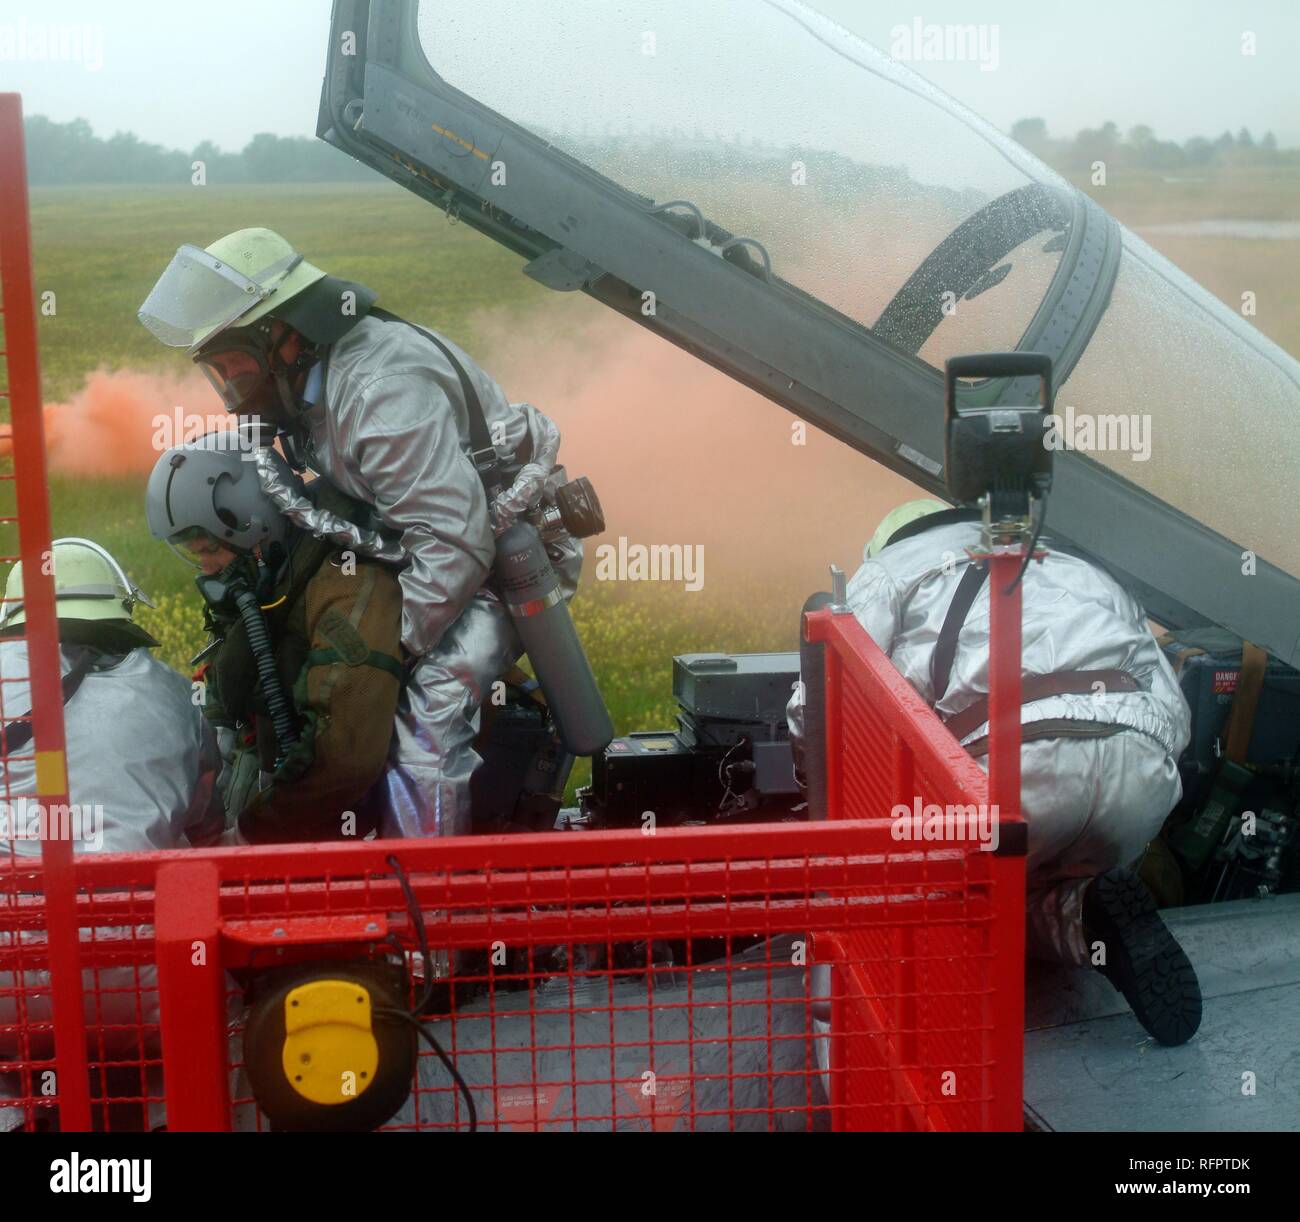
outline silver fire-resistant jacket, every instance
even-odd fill
[[[224,829],[224,814],[216,787],[221,765],[215,735],[192,698],[190,683],[141,647],[122,655],[107,655],[88,672],[64,709],[69,806],[82,813],[89,836],[74,844],[74,851],[131,852],[214,843]],[[0,676],[3,680],[5,717],[21,716],[31,708],[26,641],[0,641]],[[40,855],[40,842],[24,837],[22,798],[13,798],[5,812],[7,821],[0,834],[19,855]],[[17,796],[36,794],[34,765],[29,746],[24,757],[3,761],[6,791]],[[62,672],[70,669],[68,649],[61,649]]]
[[[1190,737],[1190,714],[1170,666],[1155,641],[1139,603],[1102,570],[1043,539],[1047,560],[1029,565],[1022,584],[1023,623],[1022,666],[1025,676],[1077,670],[1123,669],[1137,680],[1140,691],[1054,696],[1022,705],[1022,725],[1053,718],[1125,727],[1119,734],[1098,738],[1051,737],[1025,743],[1022,752],[1022,808],[1029,827],[1029,940],[1032,951],[1069,962],[1084,962],[1085,949],[1078,918],[1085,881],[1114,865],[1134,862],[1182,794],[1176,764]],[[950,604],[969,563],[967,549],[980,550],[980,525],[970,522],[935,527],[882,549],[876,557],[864,562],[847,586],[848,605],[856,618],[923,698],[932,703],[931,659]],[[935,711],[944,716],[960,712],[988,692],[989,594],[987,581],[969,610],[958,643],[947,688]],[[800,688],[786,709],[793,739],[801,741],[803,721]],[[963,738],[965,744],[988,735],[987,723]],[[986,754],[976,760],[987,769]]]
[[[122,656],[105,654],[64,707],[69,812],[52,812],[51,829],[74,835],[73,852],[121,852],[179,848],[215,843],[224,828],[223,806],[218,793],[219,756],[214,732],[192,699],[189,682],[140,647]],[[85,968],[82,972],[89,1054],[114,1060],[157,1059],[156,1040],[145,1035],[158,1024],[156,969],[149,966]],[[52,1056],[49,972],[33,970],[22,973],[0,972],[0,1061],[40,1060]],[[40,814],[33,807],[36,782],[30,744],[0,764],[8,797],[3,806],[0,854],[40,855]],[[26,641],[0,641],[0,664],[5,718],[20,717],[31,709]],[[23,1098],[30,1090],[16,1073],[0,1073],[0,1133],[23,1126]],[[130,928],[96,927],[92,933],[98,943],[131,935]],[[162,1122],[160,1103],[147,1104],[150,1125]],[[162,1097],[156,1071],[150,1070],[150,1095]],[[71,668],[67,650],[61,650],[63,674]],[[26,1043],[21,1045],[14,1033],[21,1023]]]
[[[406,836],[464,834],[470,830],[469,779],[479,759],[472,746],[478,709],[491,684],[518,658],[521,648],[507,610],[484,586],[494,558],[494,537],[484,487],[470,457],[470,421],[457,372],[437,346],[406,323],[367,316],[331,347],[322,395],[303,415],[309,463],[346,493],[374,507],[383,523],[399,533],[407,563],[400,576],[403,596],[402,645],[418,660],[402,695],[385,785],[387,790],[382,834]],[[532,437],[533,460],[545,470],[541,481],[556,486],[566,478],[556,461],[560,437],[553,423],[529,404],[511,405],[500,387],[455,345],[445,340],[467,373],[478,395],[493,444],[502,458],[515,453],[526,434]],[[581,542],[566,538],[549,549],[567,597],[576,589],[581,563]]]

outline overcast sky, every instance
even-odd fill
[[[1033,0],[934,0],[924,5],[872,0],[811,0],[821,11],[888,53],[900,26],[980,23],[997,29],[997,70],[986,71],[976,62],[909,62],[911,66],[1005,131],[1017,117],[1040,116],[1057,135],[1112,119],[1123,129],[1145,122],[1164,138],[1180,139],[1248,127],[1257,138],[1271,128],[1283,145],[1300,145],[1300,0],[1093,0],[1085,4],[1059,5]],[[0,90],[22,92],[26,111],[62,121],[86,117],[100,136],[127,129],[148,141],[188,151],[204,138],[235,151],[260,130],[293,136],[313,134],[329,22],[330,0],[224,0],[219,5],[149,0],[4,0],[0,4]],[[81,60],[35,63],[25,57],[35,28],[80,27],[89,33]],[[1256,55],[1242,55],[1242,31],[1255,34]],[[483,12],[492,0],[458,0]]]

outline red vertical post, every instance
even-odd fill
[[[989,1050],[993,1070],[989,1083],[990,1102],[985,1128],[994,1131],[1023,1131],[1023,1071],[1025,924],[1024,906],[1026,857],[1022,854],[996,855],[991,862],[993,906],[989,937],[991,954],[988,1003],[991,1046]]]
[[[991,1005],[994,1013],[992,1059],[996,1073],[989,1127],[998,1130],[1023,1129],[1023,1038],[1025,857],[1018,853],[997,857],[993,863],[993,913],[990,935],[992,955]],[[1003,824],[1021,816],[1022,599],[1020,582],[1015,581],[1024,559],[1020,553],[997,553],[990,558],[989,799]]]
[[[829,646],[825,651],[825,710],[824,729],[826,748],[826,819],[866,817],[866,812],[845,811],[843,795],[843,769],[842,668],[838,650]]]
[[[160,867],[155,886],[155,949],[157,965],[163,1075],[169,1131],[206,1132],[227,1131],[230,1126],[230,1110],[224,981],[220,941],[219,873],[212,861],[178,861]]]
[[[0,277],[3,283],[5,353],[7,357],[20,555],[22,566],[37,798],[46,809],[68,801],[60,657],[52,566],[48,563],[51,539],[30,238],[21,101],[19,94],[0,94]],[[63,1131],[89,1130],[91,1124],[72,842],[43,837],[42,850],[60,1122]]]
[[[829,982],[830,996],[830,1024],[827,1040],[829,1081],[829,1098],[832,1130],[838,1132],[856,1130],[858,1116],[848,1111],[850,1102],[847,1086],[849,1067],[847,1052],[848,1025],[852,1018],[846,1002],[847,991],[843,968],[839,963],[846,957],[842,939],[825,940],[834,948],[834,958],[824,973],[812,973],[812,980],[824,979]]]
[[[990,802],[995,805],[1002,817],[1017,817],[1020,813],[1021,773],[1022,626],[1021,587],[1015,579],[1022,562],[1021,553],[997,553],[989,559],[990,623],[989,730],[989,782]]]

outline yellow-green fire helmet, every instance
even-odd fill
[[[132,622],[134,608],[138,603],[153,606],[127,576],[116,560],[100,545],[83,538],[67,537],[53,541],[51,549],[56,598],[56,614],[60,620]],[[0,632],[21,627],[27,620],[23,598],[23,567],[20,560],[10,571],[5,588],[5,602],[0,622]]]
[[[883,518],[866,547],[864,555],[865,559],[872,559],[883,549],[895,532],[911,522],[931,514],[948,510],[949,506],[937,500],[928,498],[919,498],[898,505]]]
[[[325,277],[325,272],[308,262],[280,235],[266,228],[247,228],[228,234],[202,250],[192,245],[181,246],[139,310],[140,321],[165,345],[186,349],[191,356],[229,326],[247,326],[275,311]]]

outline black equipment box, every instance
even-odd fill
[[[799,656],[797,652],[748,654],[690,654],[673,657],[673,695],[694,718],[769,725],[784,731],[786,706],[799,675]]]
[[[552,830],[561,807],[566,783],[574,761],[560,743],[556,731],[545,711],[511,687],[506,704],[480,714],[491,718],[490,724],[475,745],[483,761],[471,776],[470,791],[475,833],[497,833],[520,830]]]
[[[788,817],[802,799],[794,779],[785,708],[799,675],[799,655],[792,652],[748,655],[690,654],[673,658],[673,691],[680,705],[677,729],[634,733],[613,740],[593,761],[591,786],[580,795],[583,814],[596,826],[640,826],[647,811],[663,824],[745,818]]]
[[[694,752],[670,731],[636,733],[615,739],[593,761],[591,794],[594,802],[607,817],[618,822],[638,821],[645,812],[653,812],[657,819],[669,818],[680,808],[688,805],[693,791]]]
[[[1191,738],[1182,763],[1187,800],[1195,802],[1203,795],[1199,792],[1215,773],[1242,665],[1241,640],[1217,628],[1185,631],[1164,642],[1164,651],[1175,671],[1191,712]],[[1290,761],[1300,749],[1300,671],[1269,657],[1247,752],[1247,763],[1272,766]]]

